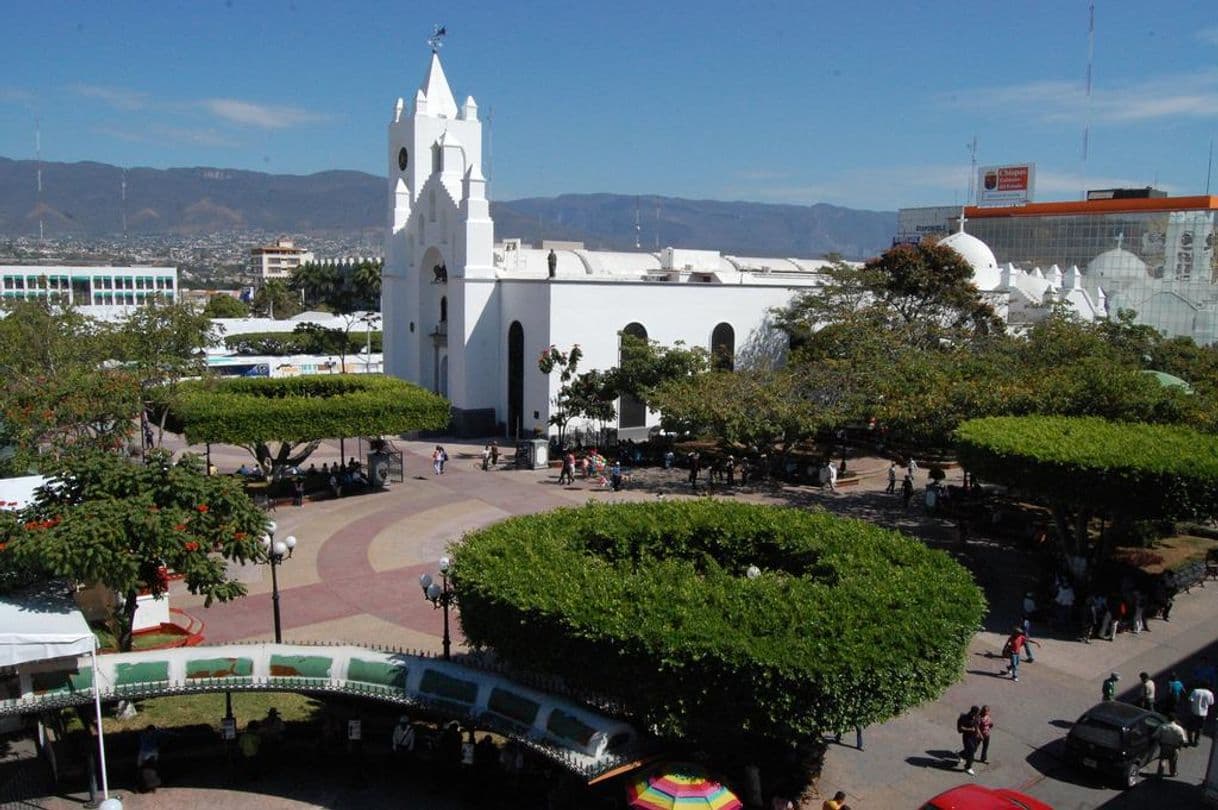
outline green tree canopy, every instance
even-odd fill
[[[299,295],[280,279],[269,279],[254,294],[250,306],[250,313],[255,316],[276,319],[285,319],[297,314],[303,310],[300,300]]]
[[[221,293],[210,296],[202,312],[207,318],[243,318],[249,316],[249,305],[237,298]]]
[[[308,304],[322,306],[345,320],[342,339],[334,343],[345,366],[347,338],[353,326],[369,313],[378,313],[380,307],[382,261],[367,259],[352,263],[312,262],[300,266],[293,274],[292,289],[300,292]]]
[[[132,621],[140,591],[161,595],[167,590],[166,567],[182,575],[190,592],[206,595],[206,602],[231,600],[245,594],[244,585],[229,576],[225,561],[248,562],[264,555],[259,539],[266,528],[266,519],[231,477],[206,475],[198,458],[187,454],[174,464],[169,453],[154,450],[146,465],[125,459],[116,454],[93,451],[64,457],[54,468],[50,482],[38,491],[34,504],[22,513],[20,522],[0,521],[0,530],[7,532],[0,554],[12,556],[14,565],[83,583],[105,585],[119,596],[121,607],[116,617],[121,650],[130,650]]]
[[[1093,417],[1027,416],[977,419],[963,423],[957,431],[957,450],[962,464],[982,480],[1002,484],[1052,507],[1062,547],[1070,555],[1102,559],[1107,549],[1091,537],[1090,519],[1103,515],[1119,521],[1211,516],[1218,512],[1218,437],[1182,426],[1113,422]]]
[[[470,534],[454,550],[453,572],[465,636],[476,647],[488,647],[512,667],[553,674],[621,702],[640,724],[722,751],[757,737],[791,743],[828,730],[880,722],[939,694],[961,674],[967,644],[978,626],[986,602],[966,571],[944,554],[894,532],[817,512],[706,500],[589,506],[512,519]],[[745,576],[751,565],[760,569],[756,577]]]
[[[140,411],[140,394],[137,375],[112,359],[117,355],[117,329],[98,322],[69,307],[61,307],[41,299],[6,301],[6,315],[0,319],[0,372],[5,380],[0,390],[0,413],[7,439],[16,451],[6,464],[9,471],[18,474],[38,465],[41,456],[53,457],[70,448],[91,447],[114,449],[123,445],[133,432],[133,421]]]
[[[168,429],[184,434],[191,444],[204,442],[234,444],[248,449],[268,475],[275,476],[281,468],[301,464],[323,439],[403,433],[418,430],[442,430],[451,419],[448,401],[413,384],[389,376],[341,374],[274,378],[234,378],[182,382],[176,398],[160,405],[168,409],[165,418]],[[278,450],[271,451],[270,442],[281,442]]]

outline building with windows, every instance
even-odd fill
[[[314,261],[314,254],[310,251],[296,246],[292,240],[281,237],[272,245],[253,247],[250,252],[249,273],[264,282],[273,279],[289,279],[300,265]]]
[[[139,306],[153,299],[174,302],[179,297],[177,267],[143,267],[20,265],[0,265],[0,294],[6,299],[26,299],[41,298],[82,308],[97,307],[114,307],[121,308]]]
[[[1114,189],[1097,200],[1032,203],[1017,207],[965,207],[966,230],[989,246],[1001,267],[1009,265],[1016,271],[1035,273],[1037,268],[1073,268],[1080,288],[1096,301],[1105,301],[1109,314],[1124,309],[1136,311],[1138,322],[1150,325],[1170,336],[1189,336],[1203,345],[1218,341],[1218,254],[1215,243],[1215,215],[1218,210],[1218,196],[1166,197],[1144,189],[1139,197],[1123,197]],[[960,208],[936,207],[900,211],[898,240],[949,233],[955,229],[962,213]]]
[[[552,345],[565,352],[577,343],[584,354],[579,371],[617,366],[622,333],[660,342],[705,347],[720,368],[772,367],[784,362],[788,339],[772,327],[771,310],[788,304],[794,294],[822,284],[823,260],[731,256],[712,250],[673,249],[627,252],[591,251],[572,243],[525,244],[518,239],[495,239],[483,171],[481,120],[473,97],[458,105],[435,52],[411,105],[398,98],[388,129],[388,228],[382,277],[385,371],[445,395],[453,404],[454,430],[467,435],[528,436],[547,427],[559,381],[538,371],[538,357]],[[963,232],[950,243],[974,267],[976,283],[1003,314],[1031,321],[1047,299],[1066,300],[1089,319],[1099,310],[1067,277],[1028,278],[1000,270],[989,247]],[[660,418],[641,403],[627,400],[618,403],[617,432],[623,438],[643,437]]]

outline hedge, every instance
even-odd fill
[[[453,551],[453,572],[465,638],[518,668],[552,674],[621,702],[642,723],[672,736],[693,737],[707,745],[751,735],[788,741],[830,730],[880,722],[939,694],[961,675],[968,642],[981,621],[986,602],[967,571],[946,556],[900,534],[865,523],[795,509],[703,500],[638,504],[594,505],[514,518],[468,535]],[[744,576],[751,564],[763,571],[756,579]]]
[[[1114,422],[1092,417],[1027,416],[982,418],[961,424],[956,433],[958,457],[963,466],[982,480],[1005,484],[1048,500],[1075,502],[1144,519],[1214,514],[1218,509],[1218,436],[1180,426]]]
[[[311,375],[282,378],[242,378],[189,381],[179,385],[169,406],[165,425],[172,431],[182,433],[191,444],[206,442],[245,445],[258,441],[307,441],[327,438],[395,434],[418,430],[442,430],[450,419],[450,406],[446,399],[398,378],[366,374],[362,375]]]
[[[279,356],[301,354],[334,354],[338,349],[321,345],[317,334],[306,332],[251,332],[224,336],[223,340],[226,348],[239,354],[250,355],[266,355]],[[370,342],[372,352],[377,353],[383,351],[383,332],[373,330],[370,335],[362,331],[354,331],[347,335],[347,353],[354,354],[364,351]]]

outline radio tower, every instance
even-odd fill
[[[975,134],[968,146],[970,157],[970,171],[968,183],[967,201],[969,205],[976,205],[976,199],[977,161],[977,138]]]
[[[124,167],[121,171],[121,206],[122,228],[124,243],[127,239],[127,223],[126,200],[126,171]]]
[[[36,171],[36,208],[38,212],[39,242],[43,242],[44,237],[43,212],[43,196],[41,150],[40,123],[40,119],[36,117],[35,128],[35,149]]]

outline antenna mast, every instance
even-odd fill
[[[659,230],[660,222],[660,204],[658,199],[655,206],[656,223],[655,228],[655,248],[657,252],[660,250],[660,234]]]
[[[1212,137],[1209,144],[1209,154],[1207,164],[1207,170],[1205,190],[1206,197],[1210,194],[1210,183],[1212,171],[1213,155],[1213,150],[1214,142]]]
[[[640,199],[636,194],[635,226],[636,235],[635,246],[636,250],[641,248],[641,236],[640,213]]]
[[[1089,134],[1091,119],[1092,103],[1093,64],[1095,40],[1095,0],[1089,0],[1088,54],[1085,78],[1085,117],[1083,133],[1080,172],[1080,197],[1086,199],[1086,176],[1089,146]]]
[[[493,175],[493,107],[488,107],[487,118],[487,161],[485,189],[485,196],[487,200],[492,199],[491,186]]]
[[[977,153],[977,136],[974,134],[971,141],[967,147],[970,155],[970,172],[968,182],[967,202],[971,205],[976,205]]]

